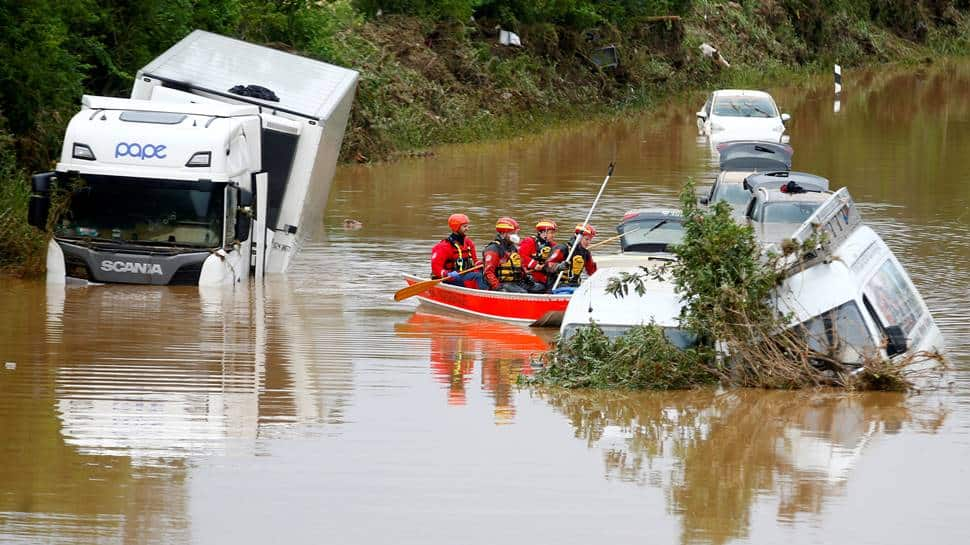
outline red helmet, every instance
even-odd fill
[[[458,232],[461,226],[464,225],[469,224],[469,218],[464,214],[456,213],[449,216],[448,221],[449,228],[454,232]]]
[[[515,219],[508,217],[502,217],[497,221],[496,226],[496,231],[500,233],[511,233],[519,231],[519,225]]]
[[[540,232],[548,230],[553,230],[553,231],[557,230],[557,226],[555,222],[551,220],[544,220],[539,221],[536,225],[536,231]]]
[[[585,235],[591,238],[595,237],[596,231],[594,227],[590,224],[577,224],[575,228],[575,233]]]

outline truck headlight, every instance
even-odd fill
[[[91,149],[88,145],[78,143],[74,143],[72,151],[72,158],[92,161],[97,160]]]
[[[193,154],[185,166],[188,167],[209,167],[211,162],[211,152],[207,151],[203,152],[197,152]]]

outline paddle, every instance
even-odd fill
[[[622,237],[632,233],[640,229],[638,227],[628,231],[615,236],[596,243],[589,246],[588,249],[596,248],[597,247],[616,240]]]
[[[432,288],[441,282],[448,279],[450,277],[446,276],[441,278],[428,280],[415,283],[399,290],[394,295],[394,300],[399,301],[422,293]],[[461,274],[481,268],[483,264],[478,265],[464,270]]]
[[[613,172],[615,163],[611,162],[609,165],[608,172],[603,182],[583,223],[583,225],[588,225],[591,216]],[[577,233],[572,246],[564,262],[569,263],[579,243],[581,235]],[[559,272],[551,290],[549,291],[553,291],[558,287],[564,272]]]

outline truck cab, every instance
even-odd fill
[[[160,284],[199,284],[207,260],[211,259],[206,282],[240,282],[249,276],[250,231],[253,174],[260,171],[260,120],[257,107],[244,105],[173,103],[85,96],[82,101],[82,109],[69,123],[56,171],[34,176],[34,195],[43,195],[54,183],[72,192],[52,229],[53,238],[48,253],[48,274],[100,282]],[[39,213],[32,223],[46,222],[46,214]]]

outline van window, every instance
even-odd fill
[[[894,325],[899,325],[908,337],[921,318],[923,309],[905,274],[891,259],[887,259],[869,281],[864,290],[868,299],[878,314],[882,324],[887,327]]]
[[[865,355],[876,355],[877,349],[855,301],[850,301],[839,306],[824,312],[798,326],[811,349],[819,353],[828,355],[843,363],[861,364]]]
[[[762,221],[766,223],[780,223],[801,224],[809,218],[822,203],[798,202],[776,202],[774,203],[767,203],[764,208]]]

